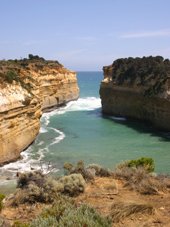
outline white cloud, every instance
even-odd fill
[[[169,37],[170,35],[170,29],[165,29],[163,30],[147,31],[140,32],[128,33],[121,35],[120,38],[128,39],[133,38],[142,38],[157,37]]]

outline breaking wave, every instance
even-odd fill
[[[56,115],[65,114],[66,112],[77,111],[89,111],[97,109],[101,107],[101,103],[100,98],[92,97],[88,97],[84,98],[80,98],[76,101],[72,101],[70,102],[65,106],[48,113],[44,113],[41,119],[41,126],[39,135],[36,139],[33,144],[29,146],[26,150],[21,153],[22,158],[15,162],[7,164],[0,168],[0,172],[1,176],[15,176],[17,172],[23,172],[33,170],[37,170],[41,168],[40,163],[43,159],[48,151],[49,153],[50,151],[50,147],[58,143],[64,139],[65,138],[65,134],[61,131],[57,129],[50,126],[50,118]],[[46,136],[52,129],[53,133],[53,138],[48,141],[44,141],[40,139],[40,138],[42,134]],[[33,151],[35,147],[37,151],[35,155]],[[43,169],[45,170],[46,166],[45,167],[45,163]]]

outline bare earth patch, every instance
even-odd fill
[[[103,216],[110,216],[112,219],[112,226],[115,227],[170,227],[170,193],[169,188],[166,192],[158,193],[160,194],[148,195],[140,194],[139,192],[130,188],[126,186],[126,182],[124,180],[116,179],[112,176],[108,177],[95,177],[94,181],[87,183],[84,193],[74,198],[78,206],[85,203],[93,207]],[[6,206],[2,209],[0,216],[6,219],[7,223],[11,224],[18,220],[22,222],[27,223],[31,221],[37,217],[41,212],[43,208],[46,208],[52,206],[45,204],[41,203],[37,203],[33,205],[26,204],[22,204],[16,207]]]
[[[87,203],[93,207],[104,216],[112,216],[113,220],[113,226],[120,227],[139,227],[160,227],[164,226],[166,227],[170,227],[170,192],[158,194],[159,195],[143,195],[133,190],[131,190],[124,186],[124,182],[120,180],[114,179],[110,177],[95,178],[95,182],[87,184],[85,192],[76,198],[76,202],[80,204],[83,203]],[[122,217],[123,218],[114,218],[115,215]],[[128,213],[125,213],[128,207]]]

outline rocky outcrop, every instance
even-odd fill
[[[77,83],[76,73],[66,69],[56,61],[46,61],[42,58],[32,56],[31,59],[3,61],[0,62],[0,165],[15,160],[19,157],[21,152],[33,142],[39,132],[40,126],[40,118],[43,112],[55,107],[63,105],[69,101],[78,99],[79,91]]]
[[[139,58],[120,59],[116,60],[111,66],[107,66],[103,68],[104,74],[104,79],[101,83],[100,90],[100,95],[102,103],[102,110],[104,114],[127,117],[151,122],[157,128],[169,131],[170,129],[170,61],[161,57],[145,57],[141,59]]]

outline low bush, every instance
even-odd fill
[[[102,166],[95,164],[91,164],[86,167],[83,161],[78,161],[76,165],[75,166],[70,163],[65,163],[64,166],[65,172],[68,176],[68,174],[77,173],[81,174],[86,181],[90,181],[94,180],[94,177],[97,176],[106,177],[111,176],[111,171],[107,169],[102,167]]]
[[[147,177],[148,173],[143,167],[138,168],[134,168],[128,167],[125,165],[123,166],[121,163],[121,168],[119,168],[119,165],[114,172],[114,177],[118,178],[119,179],[124,179],[130,183],[131,182],[137,183],[138,182],[144,178]]]
[[[3,206],[3,200],[5,197],[5,195],[4,194],[0,194],[0,212],[2,210]]]
[[[62,184],[60,185],[63,185],[63,190],[61,192],[65,194],[67,194],[71,196],[75,196],[83,192],[84,192],[85,186],[85,181],[81,174],[71,174],[67,176],[65,176],[60,178],[58,182]]]
[[[129,162],[124,162],[117,166],[117,167],[114,173],[114,176],[117,178],[126,180],[125,186],[135,190],[142,194],[159,194],[166,191],[170,185],[170,179],[169,177],[161,176],[157,176],[149,172],[148,172],[148,168],[145,167],[150,165],[139,165],[134,167],[133,164],[130,165],[130,168],[128,165]],[[134,161],[130,162],[130,163],[134,163]],[[149,168],[150,171],[152,169],[150,168]],[[152,166],[151,164],[150,167]]]
[[[97,176],[104,177],[108,177],[112,175],[111,171],[108,169],[101,166],[97,164],[91,164],[86,168],[89,170],[94,170],[95,175]]]
[[[19,79],[19,76],[16,72],[12,71],[8,71],[5,75],[5,79],[8,83],[12,83],[13,81],[17,81],[18,83]]]
[[[86,181],[90,181],[94,179],[94,177],[92,173],[86,169],[86,168],[83,161],[81,159],[80,162],[79,160],[75,166],[70,163],[65,163],[64,166],[65,174],[67,175],[76,173],[77,174],[81,174]]]
[[[59,222],[59,226],[64,227],[66,226],[71,227],[80,227],[84,226],[93,227],[111,227],[111,220],[110,220],[107,218],[105,218],[100,215],[92,208],[84,204],[85,205],[82,205],[76,209],[72,210],[65,210],[63,217],[61,218]]]
[[[133,167],[137,168],[139,167],[143,167],[149,172],[153,172],[155,168],[154,161],[152,158],[146,157],[142,157],[140,158],[135,160],[131,160],[127,162],[128,167]]]
[[[13,197],[9,202],[11,205],[16,206],[20,204],[26,203],[30,203],[32,204],[38,202],[46,203],[50,203],[53,202],[58,195],[59,192],[63,190],[64,186],[62,185],[57,181],[46,175],[45,175],[40,171],[33,171],[31,172],[23,173],[19,174],[18,178],[17,185],[18,188]]]
[[[86,205],[82,205],[78,208],[74,203],[74,202],[66,197],[60,197],[60,199],[56,201],[54,205],[50,208],[47,209],[43,211],[39,217],[30,224],[30,227],[44,227],[46,226],[51,227],[55,226],[66,227],[64,226],[71,227],[80,227],[84,226],[93,227],[111,227],[111,220],[107,218],[105,218],[101,216],[92,208]]]
[[[40,171],[33,171],[31,172],[19,174],[19,177],[17,182],[17,186],[18,188],[14,195],[10,200],[9,198],[9,204],[14,205],[12,206],[17,206],[20,204],[26,203],[30,203],[32,204],[38,202],[45,203],[49,203],[53,202],[57,197],[58,199],[58,194],[61,193],[66,194],[70,196],[75,196],[83,192],[85,188],[85,181],[81,174],[69,174],[71,175],[61,177],[57,180],[47,175],[45,175]]]
[[[29,224],[18,221],[15,221],[12,226],[13,227],[29,227]]]
[[[18,174],[17,187],[20,188],[24,188],[28,187],[28,185],[33,183],[40,187],[42,187],[44,184],[46,180],[46,175],[43,174],[42,171],[33,171],[29,172],[21,173]]]
[[[31,224],[30,223],[29,227],[57,227],[58,225],[57,221],[56,221],[55,217],[51,216],[50,216],[46,218],[38,217],[37,219],[33,220]]]
[[[63,214],[66,209],[71,210],[75,208],[75,203],[73,199],[67,196],[59,195],[55,202],[53,204],[50,208],[47,208],[43,210],[40,216],[43,218],[48,218],[50,216],[55,217],[55,218],[58,222],[59,220]]]
[[[152,158],[146,157],[140,157],[142,158],[132,160],[128,160],[121,163],[117,165],[116,169],[122,169],[126,167],[137,168],[141,168],[141,167],[145,169],[148,172],[153,172],[155,168],[154,161]]]

